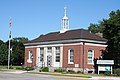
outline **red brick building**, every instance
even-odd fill
[[[107,40],[103,38],[91,33],[88,31],[83,29],[69,30],[69,21],[67,16],[66,15],[66,8],[65,10],[65,14],[62,20],[62,30],[59,32],[53,32],[43,35],[42,35],[35,39],[30,41],[29,42],[24,44],[25,46],[25,66],[33,66],[42,67],[59,68],[63,68],[68,70],[71,69],[76,71],[80,70],[79,71],[89,72],[90,71],[94,72],[94,59],[101,57],[103,49],[104,51],[107,45],[105,45]]]

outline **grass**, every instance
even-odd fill
[[[23,70],[25,68],[22,66],[10,66],[9,69],[18,70]],[[0,71],[4,70],[8,70],[8,66],[0,66]]]
[[[5,66],[0,66],[0,69],[7,69],[9,67]]]
[[[60,76],[71,77],[84,78],[91,78],[91,76],[82,74],[76,74],[78,75],[74,74],[65,74],[54,72],[29,72],[27,73],[37,74],[50,75],[56,76]]]

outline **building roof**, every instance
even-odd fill
[[[92,40],[96,41],[107,42],[107,40],[101,37],[91,33],[89,31],[82,29],[77,29],[75,30],[69,30],[63,33],[57,32],[53,32],[43,35],[42,35],[35,39],[30,41],[27,43],[26,44],[30,43],[34,43],[47,42],[53,42],[54,44],[54,41],[58,41],[71,40],[81,39],[84,40]]]

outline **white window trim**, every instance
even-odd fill
[[[88,62],[88,52],[87,52],[87,62],[88,64],[94,64],[94,50],[92,50],[92,63],[90,63]],[[88,50],[89,51],[89,50]]]
[[[72,50],[72,49],[70,49],[68,50],[68,64],[74,64],[74,62],[70,62],[70,50]],[[75,50],[73,49],[73,50]]]
[[[32,60],[30,59],[31,57],[31,51],[28,51],[28,57],[27,61],[28,63],[32,63]],[[32,54],[33,56],[33,53]]]
[[[57,51],[56,46],[55,48],[55,63],[56,61],[56,57],[59,56],[59,58],[61,53],[60,52],[60,46],[59,49],[59,53],[58,51],[59,55],[56,55]],[[58,62],[59,64],[60,61],[60,57]]]
[[[41,47],[40,49],[40,62],[44,62],[44,51],[44,47]],[[43,58],[43,61],[41,61],[41,58]],[[43,51],[42,53],[41,51],[42,49]],[[41,56],[42,54],[43,56]]]

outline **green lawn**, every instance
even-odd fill
[[[9,69],[22,70],[25,68],[22,66],[10,66]],[[8,69],[8,66],[0,66],[0,70],[3,70]]]

